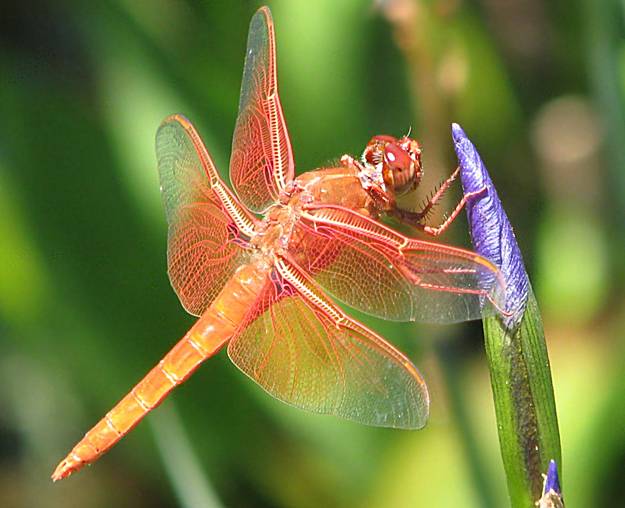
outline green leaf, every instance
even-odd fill
[[[520,323],[513,328],[507,328],[501,318],[491,317],[484,320],[485,345],[490,372],[501,450],[512,507],[534,507],[537,500],[541,497],[543,481],[542,473],[547,470],[551,458],[561,465],[561,448],[549,361],[541,319],[534,293],[530,290],[526,306]]]

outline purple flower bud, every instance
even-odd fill
[[[561,491],[558,474],[557,466],[556,462],[552,459],[549,464],[546,478],[543,491],[543,495],[547,494],[552,491],[557,494],[561,496]]]
[[[455,149],[461,170],[461,181],[465,194],[480,192],[467,202],[466,209],[469,222],[472,242],[475,249],[479,254],[489,259],[499,267],[506,283],[505,298],[505,311],[510,312],[511,316],[505,319],[507,326],[513,327],[518,324],[525,308],[529,289],[529,280],[514,233],[488,173],[475,147],[458,124],[454,123],[451,128]]]

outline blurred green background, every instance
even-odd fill
[[[194,321],[180,306],[165,275],[166,227],[160,200],[153,146],[155,130],[165,115],[181,111],[195,123],[225,176],[236,114],[248,23],[258,2],[197,0],[3,1],[0,12],[0,507],[318,507],[507,506],[507,497],[479,322],[455,327],[430,327],[362,319],[409,354],[429,382],[432,401],[431,423],[420,433],[377,429],[291,409],[271,399],[230,364],[224,352],[210,361],[96,465],[53,486],[48,476],[74,443],[146,373]],[[551,359],[563,448],[563,485],[568,507],[625,506],[625,71],[624,4],[618,1],[372,0],[269,0],[276,25],[280,90],[299,172],[320,166],[345,153],[358,154],[373,134],[411,134],[423,142],[427,176],[419,201],[434,184],[455,168],[448,124],[460,122],[482,154],[514,226],[541,306]],[[468,246],[467,226],[461,217],[441,241]]]

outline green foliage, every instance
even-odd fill
[[[532,508],[542,494],[543,476],[551,459],[561,464],[560,440],[549,361],[541,318],[534,295],[530,293],[523,316],[518,326],[509,329],[497,316],[484,319],[484,333],[501,449],[512,507]]]

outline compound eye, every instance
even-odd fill
[[[385,160],[389,169],[392,171],[393,179],[393,185],[396,192],[400,194],[408,190],[413,187],[415,176],[415,166],[409,154],[402,148],[394,144],[388,144],[385,148]]]
[[[388,165],[390,169],[400,171],[406,170],[406,171],[410,170],[411,162],[412,162],[408,153],[396,144],[387,144],[385,148],[385,158]]]

